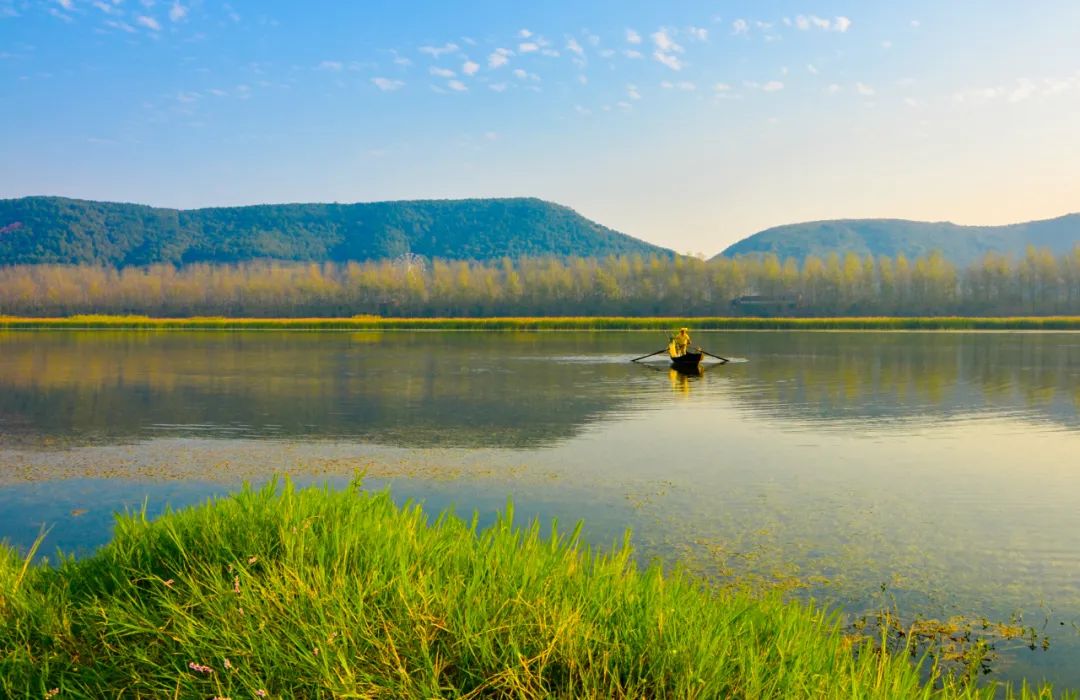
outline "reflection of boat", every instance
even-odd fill
[[[700,368],[703,356],[703,353],[699,352],[695,353],[691,352],[687,352],[682,355],[671,358],[671,363],[673,368],[681,372],[696,374],[700,373]]]

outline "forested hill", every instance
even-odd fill
[[[885,219],[837,220],[802,223],[771,228],[753,235],[729,247],[718,256],[728,257],[756,253],[775,253],[782,259],[790,257],[801,261],[810,255],[825,257],[831,252],[894,257],[901,253],[910,259],[938,251],[955,264],[965,265],[981,259],[988,251],[1022,257],[1027,247],[1046,248],[1059,255],[1069,251],[1080,242],[1080,214],[1071,214],[1059,218],[1002,226],[963,226],[945,222],[925,222]]]
[[[672,254],[666,250],[592,222],[566,207],[532,198],[408,201],[348,204],[295,204],[176,210],[130,204],[77,200],[53,196],[0,200],[0,265],[54,263],[123,266],[159,263],[234,262],[261,259],[338,262],[396,257],[408,252],[426,257],[485,261],[506,256],[572,256],[593,257],[639,253]]]

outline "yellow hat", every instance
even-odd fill
[[[679,329],[683,332],[688,331],[688,328],[684,327]]]

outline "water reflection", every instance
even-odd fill
[[[654,402],[651,374],[625,361],[651,339],[644,334],[617,333],[519,334],[425,333],[7,333],[0,334],[0,434],[5,442],[85,444],[181,435],[351,439],[403,446],[539,447],[574,438],[589,426]],[[708,344],[751,358],[746,364],[718,365],[699,378],[664,368],[675,394],[688,395],[696,386],[782,428],[899,430],[912,421],[933,422],[976,413],[1018,416],[1047,426],[1075,429],[1080,398],[1080,336],[1062,334],[809,333],[702,333]]]

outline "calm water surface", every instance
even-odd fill
[[[360,469],[371,487],[390,486],[397,497],[421,499],[434,511],[449,507],[490,518],[511,495],[521,516],[586,522],[587,537],[604,545],[631,527],[641,558],[680,559],[713,578],[752,575],[807,585],[801,591],[856,614],[888,604],[904,612],[941,618],[960,614],[1020,620],[1051,639],[1050,651],[1029,651],[1021,642],[1000,643],[994,678],[1043,680],[1080,688],[1080,333],[723,332],[694,335],[708,350],[747,361],[707,368],[702,376],[687,377],[627,360],[665,344],[656,333],[202,333],[0,332],[0,537],[23,548],[47,525],[47,546],[85,552],[108,540],[115,509],[185,505],[287,471],[299,481],[343,483]]]

